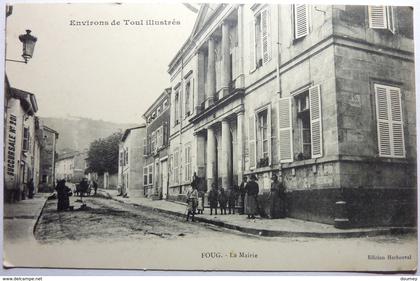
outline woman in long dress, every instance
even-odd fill
[[[245,212],[248,216],[249,219],[254,219],[256,214],[258,213],[258,203],[257,198],[259,191],[259,187],[257,181],[256,183],[257,178],[254,174],[250,176],[250,181],[246,184],[245,188],[246,192],[245,197]]]

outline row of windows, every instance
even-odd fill
[[[167,123],[165,122],[164,124],[150,134],[146,135],[146,136],[143,141],[143,155],[146,156],[151,155],[149,154],[155,153],[161,148],[167,145],[168,145],[169,139],[169,127]]]
[[[279,156],[280,162],[287,162],[322,157],[323,151],[321,93],[319,84],[302,90],[289,97],[281,98],[278,103],[279,137]],[[376,105],[378,144],[379,157],[405,158],[405,149],[404,132],[402,116],[401,93],[399,88],[378,84],[374,85]],[[248,126],[249,155],[250,159],[250,169],[271,165],[271,104],[257,110],[257,111],[249,117]]]
[[[193,108],[192,109],[193,104],[194,94],[194,78],[190,78],[185,81],[184,92],[184,99],[182,103],[181,100],[181,90],[179,89],[175,91],[174,106],[174,119],[173,117],[174,122],[174,126],[180,123],[181,118],[184,119],[188,117],[192,114]],[[181,104],[183,104],[183,109],[182,111]],[[182,113],[184,113],[184,116],[182,116]]]
[[[162,112],[166,110],[168,108],[169,104],[168,100],[166,99],[165,99],[162,104],[162,105],[157,107],[156,111],[153,112],[147,119],[147,123],[151,123],[152,121],[153,120],[162,114]]]
[[[122,167],[127,165],[128,163],[128,150],[124,149],[121,152],[120,150],[119,159],[119,165]]]
[[[271,37],[271,23],[270,8],[264,8],[263,10],[256,14],[252,22],[250,22],[250,56],[251,60],[250,71],[251,72],[265,64],[271,60],[272,53],[271,48],[272,44]],[[368,9],[369,23],[369,27],[375,29],[387,29],[395,33],[394,16],[394,9],[390,6],[369,6]],[[295,4],[293,7],[294,39],[302,38],[308,35],[310,31],[310,15],[309,11],[310,5],[304,4]]]

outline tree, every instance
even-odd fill
[[[95,172],[99,175],[103,175],[105,172],[109,172],[111,174],[118,172],[119,144],[122,136],[122,132],[117,132],[103,139],[101,138],[96,140],[91,143],[89,148],[87,161],[88,167],[86,172]]]

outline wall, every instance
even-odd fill
[[[144,157],[143,156],[143,140],[145,136],[146,132],[146,128],[132,129],[126,141],[129,143],[129,161],[130,165],[129,170],[129,195],[133,197],[144,197],[143,176]]]

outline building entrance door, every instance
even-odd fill
[[[167,160],[165,160],[161,162],[161,179],[162,193],[162,197],[163,199],[167,199],[168,189],[168,173],[167,164]]]

